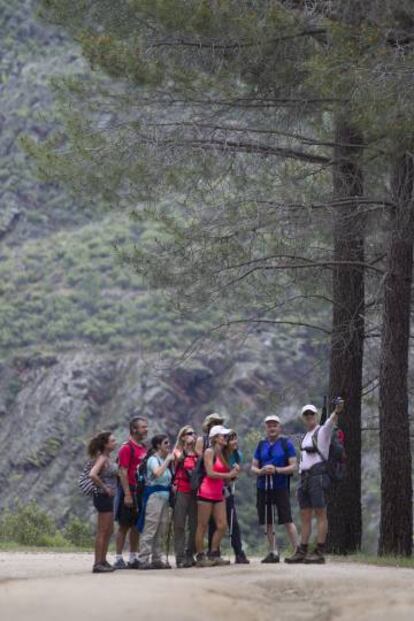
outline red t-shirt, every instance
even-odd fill
[[[136,485],[136,472],[138,467],[144,458],[147,452],[146,446],[138,444],[130,438],[127,442],[122,445],[118,454],[118,463],[120,468],[124,468],[128,470],[128,479],[129,485],[135,487]]]
[[[188,472],[194,469],[199,456],[195,454],[193,455],[186,455],[183,462],[180,462],[176,470],[174,482],[176,486],[177,492],[190,493],[191,491],[190,478],[189,480]]]

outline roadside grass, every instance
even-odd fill
[[[378,556],[361,553],[340,557],[333,557],[340,562],[364,564],[385,567],[407,568],[414,569],[414,557],[407,557],[383,556]]]
[[[13,541],[0,541],[0,552],[8,552],[31,553],[89,553],[87,552],[93,553],[92,547],[88,548],[84,547],[75,546],[69,543],[62,546],[39,546],[23,545]]]

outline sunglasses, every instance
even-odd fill
[[[194,436],[195,434],[195,432],[193,431],[189,431],[185,433],[184,436]]]
[[[315,413],[313,412],[308,411],[308,412],[303,413],[303,417],[307,417],[306,418],[308,417],[315,416]]]
[[[162,445],[167,446],[171,445],[169,444],[171,443],[167,440],[165,441],[164,442],[163,440]]]

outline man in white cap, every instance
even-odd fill
[[[298,499],[300,508],[301,524],[301,544],[290,558],[285,559],[287,563],[325,563],[324,550],[328,529],[326,492],[329,485],[329,479],[326,466],[328,459],[332,434],[336,425],[339,413],[343,411],[344,403],[342,399],[336,399],[334,411],[323,425],[319,425],[317,408],[311,404],[305,405],[300,412],[307,432],[301,443],[300,471],[301,477],[298,492]],[[317,522],[317,542],[315,550],[311,553],[308,552],[308,544],[310,539],[313,513],[315,514]]]
[[[259,523],[265,527],[269,545],[269,552],[262,562],[267,563],[278,563],[280,559],[277,548],[276,531],[276,509],[279,524],[284,524],[293,548],[297,548],[297,531],[292,519],[289,488],[290,477],[297,468],[296,451],[291,441],[286,437],[281,435],[281,421],[277,415],[269,415],[265,419],[266,438],[260,441],[254,453],[251,470],[257,477],[257,507]]]

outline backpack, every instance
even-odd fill
[[[341,481],[345,478],[346,470],[346,457],[344,445],[344,439],[343,432],[339,433],[339,431],[336,427],[332,433],[329,449],[328,459],[325,458],[319,450],[317,443],[319,427],[313,435],[312,438],[312,443],[315,450],[323,460],[326,465],[327,473],[332,483]]]
[[[198,459],[193,470],[189,474],[190,486],[193,493],[197,492],[206,474],[204,463],[204,451],[206,450],[208,442],[208,437],[204,435],[203,442],[203,454]]]
[[[100,489],[92,480],[89,475],[94,463],[94,460],[88,460],[82,468],[78,481],[78,486],[81,493],[86,496],[90,497],[102,493]]]
[[[285,455],[286,465],[289,465],[289,460],[291,456],[289,454],[288,438],[285,436],[281,436],[277,439],[280,440]],[[261,450],[267,440],[263,439],[259,443],[256,450],[257,450],[260,456]],[[290,481],[293,474],[283,475],[288,477],[288,491],[290,491]],[[269,452],[269,456],[272,460],[273,448],[276,443],[274,443],[270,448]],[[259,458],[259,467],[262,467],[261,461]]]

